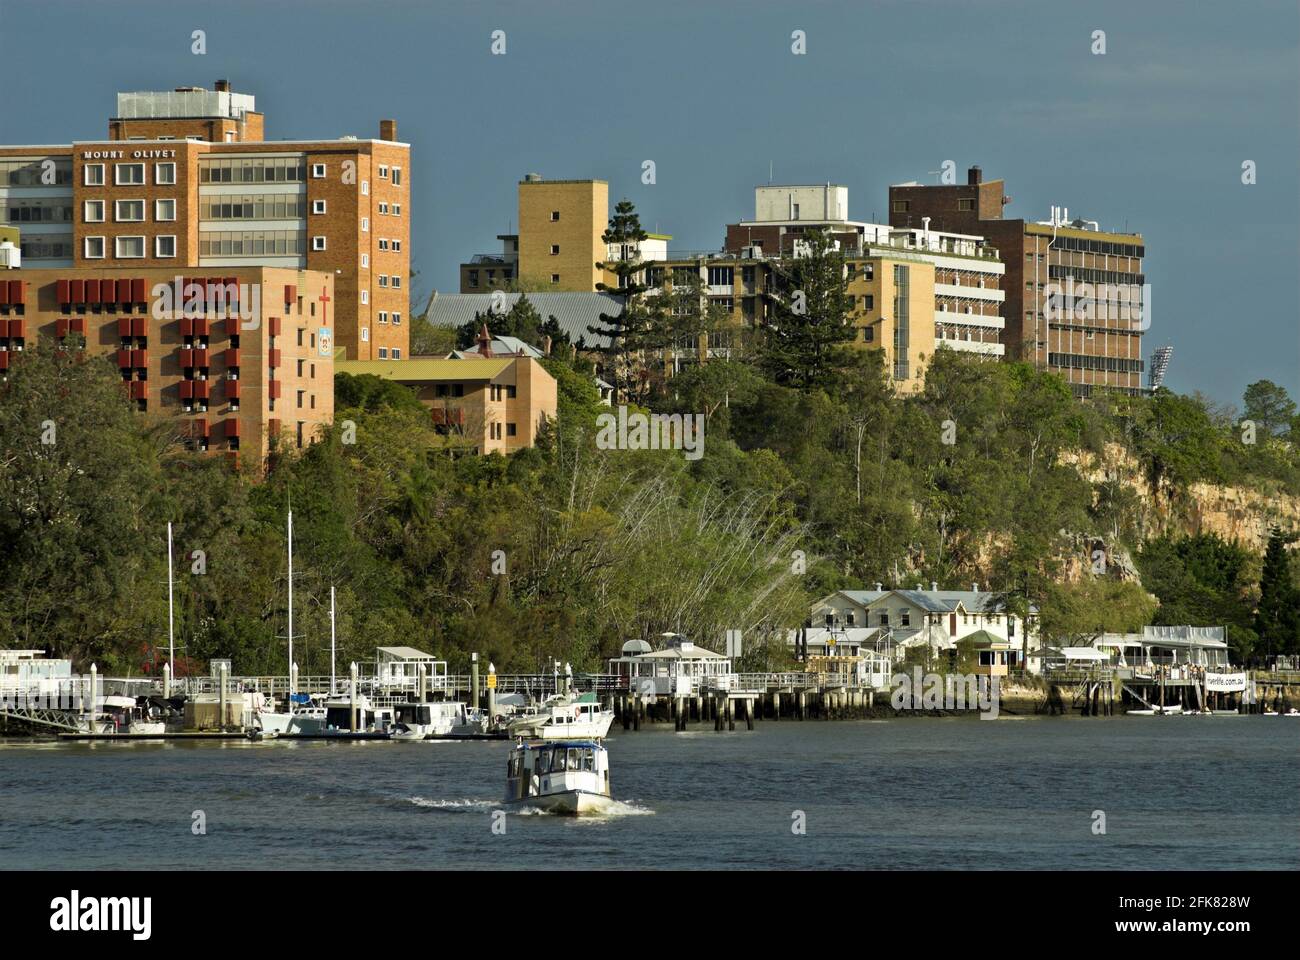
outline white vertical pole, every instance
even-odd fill
[[[336,670],[335,665],[336,635],[335,630],[336,626],[335,603],[335,587],[331,585],[330,627],[331,635],[331,677],[330,692],[332,696],[335,689],[335,682]]]
[[[288,619],[287,623],[288,643],[288,661],[290,665],[290,670],[287,712],[292,713],[292,699],[294,692],[294,679],[292,666],[294,662],[293,651],[293,535],[292,513],[290,509],[287,519],[288,553]]]
[[[90,733],[98,732],[95,727],[95,723],[97,716],[97,709],[96,705],[97,697],[97,665],[92,663],[90,669]]]
[[[164,687],[163,693],[164,699],[170,697],[170,677],[174,675],[174,611],[173,588],[173,550],[172,523],[168,522],[167,526],[168,546],[168,618],[169,640],[169,660],[170,670],[167,682]]]
[[[358,670],[356,662],[352,662],[350,668],[350,731],[357,731],[357,688]]]

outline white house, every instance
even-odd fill
[[[1026,640],[1030,650],[1038,645],[1038,610],[1031,606],[1027,620],[1008,614],[993,592],[981,590],[975,583],[970,591],[940,590],[932,581],[929,591],[923,588],[886,590],[878,583],[873,590],[841,590],[812,603],[809,635],[817,628],[854,635],[862,628],[868,629],[859,642],[870,641],[876,650],[887,653],[895,660],[901,659],[906,650],[928,643],[933,654],[955,649],[958,642],[981,631],[1006,644],[1006,667],[1015,668],[1025,664]]]
[[[630,691],[644,694],[665,695],[692,695],[705,687],[727,688],[732,674],[732,660],[722,655],[698,646],[679,635],[667,634],[668,646],[656,652],[645,640],[631,640],[622,645],[622,656],[608,660],[608,672],[618,676]]]

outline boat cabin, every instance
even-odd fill
[[[512,751],[508,760],[506,800],[518,800],[574,791],[610,796],[608,757],[606,747],[594,740],[562,740],[558,741],[521,741]]]
[[[645,695],[672,695],[689,696],[702,689],[713,688],[726,689],[733,672],[731,658],[697,646],[678,634],[667,634],[668,646],[654,651],[648,642],[639,639],[626,642],[622,648],[622,656],[608,660],[609,673],[619,676],[620,687]]]

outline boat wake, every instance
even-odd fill
[[[405,800],[418,807],[454,811],[475,811],[493,808],[500,805],[496,801],[473,799],[431,799],[418,796],[410,796]]]
[[[655,811],[647,807],[642,806],[633,801],[612,801],[599,812],[585,813],[578,817],[572,817],[537,807],[525,805],[515,807],[509,812],[521,816],[557,816],[583,823],[600,822],[620,817],[654,815]]]

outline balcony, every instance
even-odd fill
[[[130,351],[131,367],[138,369],[147,369],[148,365],[148,351],[145,349],[134,349]]]
[[[10,339],[26,339],[26,319],[21,317],[9,319],[7,326],[7,334]],[[4,320],[0,320],[1,325]]]
[[[130,400],[147,400],[147,395],[148,383],[144,381],[132,381],[128,384]]]
[[[241,395],[241,381],[237,380],[225,380],[223,384],[224,395],[227,400],[236,401],[240,399]]]
[[[240,366],[241,352],[239,347],[233,347],[224,350],[224,362],[227,368],[237,368]]]
[[[269,380],[267,384],[267,397],[272,400],[281,398],[282,388],[282,381],[278,380]]]
[[[278,369],[281,365],[281,350],[278,348],[272,348],[267,351],[267,364],[269,369]]]
[[[116,353],[117,364],[120,369],[130,369],[132,365],[131,361],[132,351],[128,349],[119,349]]]
[[[281,318],[277,316],[268,317],[267,324],[268,335],[272,337],[279,337],[281,334]]]
[[[192,393],[193,399],[207,401],[210,396],[210,383],[206,380],[189,381],[192,385]]]

